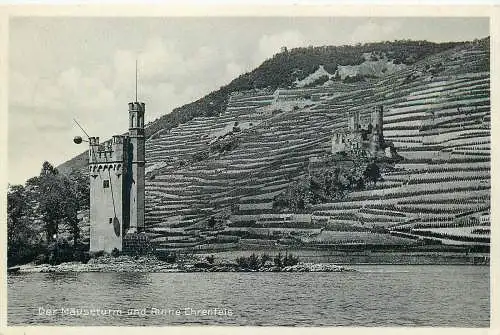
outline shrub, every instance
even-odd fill
[[[276,267],[282,268],[281,267],[283,266],[282,257],[281,253],[279,253],[279,254],[275,256],[273,260]]]
[[[259,259],[257,255],[253,253],[252,254],[248,259],[248,265],[250,269],[257,270],[259,267]]]
[[[260,263],[259,261],[259,257],[254,253],[247,257],[242,256],[235,259],[237,264],[238,264],[239,268],[243,269],[258,270],[262,266],[264,266],[266,262],[271,260],[271,257],[267,254],[262,254],[260,257]],[[294,256],[291,254],[286,254],[284,258],[280,253],[275,256],[273,260],[276,267],[281,268],[285,266],[292,266],[298,264],[299,258]]]
[[[237,258],[236,257],[236,262],[240,268],[247,269],[249,268],[248,263],[248,261],[246,257],[242,256]]]
[[[74,259],[77,260],[85,264],[90,260],[90,256],[88,251],[86,251],[80,254],[78,259]]]
[[[120,252],[116,247],[112,250],[111,255],[113,257],[118,257],[120,254]]]
[[[169,263],[174,263],[177,261],[178,257],[179,256],[175,253],[171,253],[166,251],[156,251],[155,254],[156,258],[161,261],[163,261]]]
[[[65,262],[73,261],[73,247],[66,240],[62,239],[63,240],[58,240],[51,243],[48,247],[48,262],[52,265],[56,265]]]
[[[298,264],[299,260],[299,258],[294,256],[291,254],[286,254],[283,260],[283,266],[292,266]]]
[[[35,259],[34,261],[36,265],[39,265],[48,263],[48,256],[45,254],[39,254]]]
[[[73,259],[74,261],[78,261],[83,263],[87,263],[90,259],[90,255],[88,251],[88,245],[82,244],[78,244],[74,247],[73,254]]]
[[[98,258],[103,256],[104,255],[104,251],[103,250],[99,250],[101,251],[89,252],[90,259],[91,258]]]
[[[271,260],[271,257],[269,255],[264,253],[264,254],[261,255],[261,265],[264,266],[266,262]]]
[[[254,253],[248,257],[241,256],[236,259],[236,262],[240,268],[245,269],[258,270],[260,265],[259,261],[259,257]]]
[[[215,256],[213,255],[208,255],[210,256],[206,256],[206,259],[209,264],[214,264]]]

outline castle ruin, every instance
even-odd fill
[[[387,146],[384,139],[383,130],[383,106],[376,106],[372,111],[368,118],[360,118],[359,111],[347,112],[347,129],[338,130],[333,133],[331,145],[331,152],[335,154],[339,152],[363,150],[373,156],[375,156],[380,152],[384,152]],[[391,153],[388,152],[384,154],[387,156]]]

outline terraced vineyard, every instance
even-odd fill
[[[363,243],[412,244],[423,238],[440,240],[444,243],[489,243],[489,237],[484,226],[478,225],[482,233],[474,235],[470,230],[450,229],[446,235],[439,236],[428,233],[431,228],[456,225],[461,217],[490,211],[490,97],[489,48],[482,43],[470,43],[429,57],[394,73],[369,82],[349,84],[336,83],[332,86],[271,91],[233,92],[226,110],[215,117],[199,117],[170,130],[157,132],[146,141],[147,174],[146,189],[146,224],[153,243],[159,248],[171,250],[205,250],[214,251],[253,246],[289,245],[295,243]],[[365,190],[353,192],[341,201],[316,205],[309,220],[287,219],[286,215],[275,213],[272,200],[287,188],[289,184],[307,173],[310,161],[329,153],[332,131],[346,127],[346,111],[358,111],[365,116],[376,105],[384,105],[384,134],[386,141],[391,141],[404,159],[391,171],[385,171],[381,182]],[[210,224],[210,219],[224,217],[224,221]]]

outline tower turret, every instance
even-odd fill
[[[96,162],[96,156],[99,150],[99,145],[100,147],[99,141],[99,137],[89,137],[89,147],[90,145],[89,152],[89,162],[91,163]]]
[[[130,179],[128,184],[130,188],[129,193],[130,219],[129,226],[129,232],[134,232],[141,231],[144,226],[145,190],[145,149],[144,126],[145,103],[136,101],[128,104],[129,118],[129,132],[128,161],[130,173],[128,175]]]

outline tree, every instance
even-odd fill
[[[311,186],[311,179],[307,176],[302,176],[298,181],[291,183],[285,191],[276,197],[275,204],[278,207],[283,208],[287,208],[291,212],[305,212],[311,210],[311,201],[312,197]]]
[[[51,164],[47,161],[45,161],[42,165],[40,176],[47,175],[56,175],[58,174],[58,170]]]
[[[30,220],[33,215],[33,211],[29,199],[27,190],[21,185],[9,186],[7,196],[7,261],[9,266],[12,265],[30,261],[34,258],[40,249],[41,243],[39,236],[36,230]]]
[[[77,183],[73,182],[68,178],[58,173],[57,169],[52,166],[49,162],[44,162],[39,176],[32,178],[27,181],[27,186],[35,191],[39,205],[38,209],[44,224],[46,234],[46,238],[49,243],[55,240],[59,229],[59,224],[65,224],[69,227],[73,237],[74,244],[76,245],[79,235],[79,230],[77,216],[77,212],[80,207],[78,195],[80,191],[83,193],[84,186],[77,187]]]
[[[216,221],[214,217],[212,216],[208,219],[207,223],[209,228],[214,228],[216,224]]]
[[[75,194],[78,200],[79,210],[86,209],[90,207],[90,190],[89,175],[85,174],[78,170],[73,170],[68,177],[71,182],[73,183],[74,187]]]
[[[7,208],[8,218],[15,224],[24,216],[26,215],[27,208],[27,201],[24,187],[21,185],[9,185],[7,197]]]
[[[371,161],[367,166],[364,172],[364,179],[375,184],[381,177],[380,169],[378,165],[377,165],[375,161]]]

